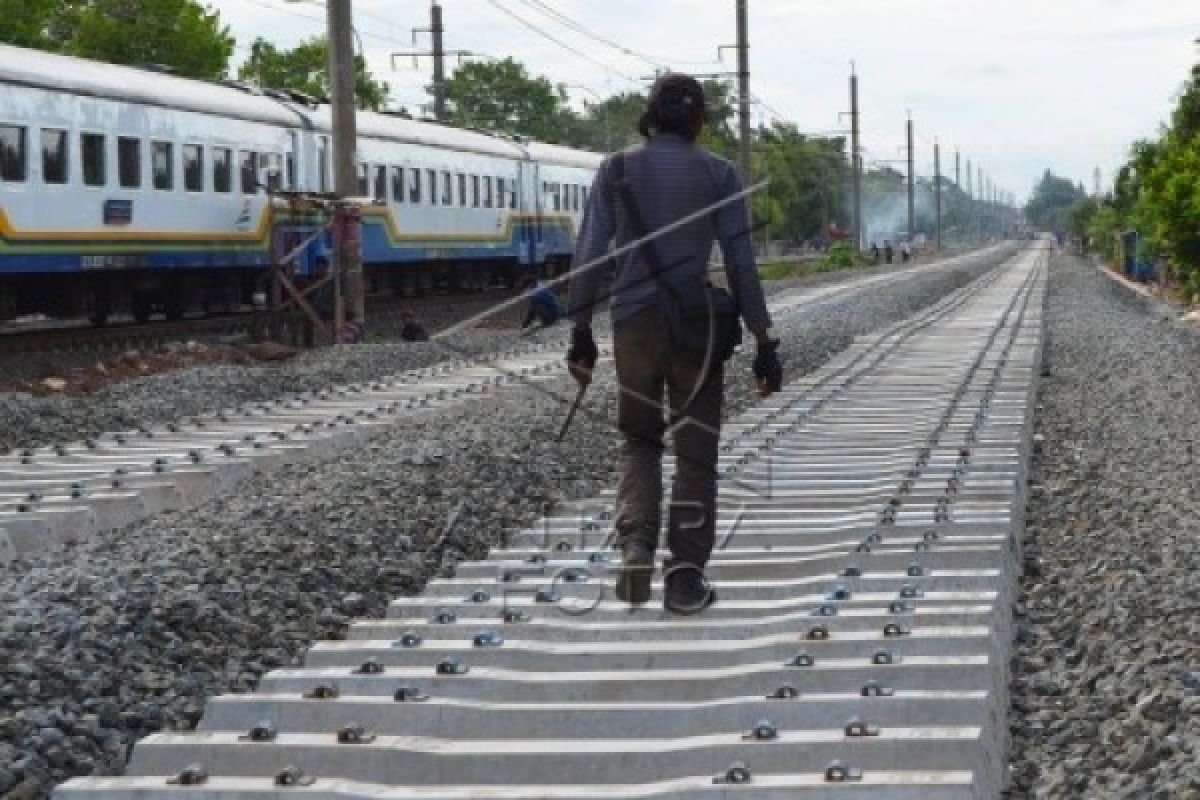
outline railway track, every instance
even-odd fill
[[[904,322],[862,339],[823,368],[740,415],[725,427],[720,460],[722,542],[711,567],[722,600],[700,618],[670,617],[654,606],[632,613],[612,600],[611,497],[608,493],[515,533],[484,562],[461,564],[455,576],[432,581],[422,596],[394,600],[385,619],[356,622],[345,640],[317,644],[302,668],[270,671],[254,693],[213,698],[196,734],[154,734],[135,746],[127,777],[76,779],[58,789],[63,800],[175,797],[204,798],[355,797],[403,800],[465,798],[666,798],[721,797],[959,800],[996,798],[1004,785],[1011,600],[1019,567],[1024,485],[1040,356],[1045,257],[1034,250]]]
[[[462,358],[366,384],[340,386],[216,411],[161,426],[118,432],[52,447],[26,449],[0,456],[0,564],[90,538],[97,531],[114,529],[151,514],[194,505],[215,494],[230,491],[253,473],[304,459],[329,456],[386,430],[399,415],[430,413],[511,384],[549,380],[562,374],[561,343],[533,343],[491,355]],[[861,291],[882,290],[920,270],[953,268],[971,259],[995,258],[995,250],[859,280],[784,293],[771,299],[772,314],[781,317]]]
[[[192,339],[251,335],[265,326],[264,312],[245,310],[208,317],[143,323],[119,323],[104,327],[82,324],[38,325],[25,328],[0,329],[0,356],[54,353],[75,353],[92,357],[124,353],[129,350],[151,350]],[[434,329],[450,324],[462,316],[485,308],[513,294],[507,290],[494,289],[478,293],[448,296],[436,295],[414,298],[374,296],[368,299],[369,325],[397,326],[401,311],[408,309]],[[453,310],[448,312],[445,307],[452,302]]]

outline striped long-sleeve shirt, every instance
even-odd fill
[[[741,180],[730,163],[676,136],[663,134],[624,154],[626,178],[630,183],[648,231],[654,232],[742,192]],[[654,243],[666,280],[674,291],[701,291],[715,241],[721,246],[728,283],[747,327],[758,334],[771,325],[757,271],[745,198],[738,198],[674,230],[654,237]],[[577,328],[590,326],[595,306],[608,297],[600,297],[606,265],[601,261],[615,239],[619,248],[635,238],[626,213],[617,213],[621,201],[613,176],[614,157],[609,157],[601,166],[589,196],[573,262],[569,290],[569,314]],[[614,324],[658,303],[658,287],[642,248],[616,257],[611,309]]]

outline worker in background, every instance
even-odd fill
[[[706,303],[708,261],[715,240],[722,246],[727,281],[739,315],[758,341],[753,371],[762,397],[781,389],[782,369],[756,266],[745,199],[730,200],[743,190],[734,166],[695,144],[708,117],[703,89],[694,78],[672,72],[656,81],[639,125],[647,144],[607,158],[598,171],[583,219],[569,284],[569,314],[574,324],[567,360],[572,376],[586,388],[599,357],[590,326],[606,268],[596,268],[615,240],[621,248],[636,239],[633,204],[653,241],[616,258],[611,309],[616,369],[619,384],[617,424],[622,436],[614,527],[623,556],[616,583],[617,599],[637,606],[649,602],[661,521],[663,439],[668,427],[663,400],[667,396],[676,463],[667,528],[668,559],[664,563],[664,607],[674,613],[695,614],[717,600],[704,572],[715,542],[717,460],[723,389],[723,361],[696,360],[680,349],[677,337],[668,334],[682,317],[663,312],[685,302]],[[661,235],[651,233],[688,216],[696,221]]]
[[[347,309],[345,313],[345,318],[338,335],[338,342],[341,344],[359,344],[363,342],[365,338],[365,327],[361,321],[357,318],[356,312],[352,309]]]
[[[523,285],[523,291],[529,295],[529,306],[522,327],[522,332],[531,332],[539,327],[544,328],[554,325],[562,318],[563,312],[557,296],[546,284],[535,277],[531,275]]]
[[[426,330],[415,318],[411,311],[406,309],[401,314],[402,326],[400,336],[403,341],[412,342],[424,342],[429,340],[429,336]]]
[[[872,258],[875,264],[879,264],[881,260],[881,252],[877,242],[872,242],[871,251]]]
[[[911,260],[912,254],[911,246],[909,242],[906,241],[901,244],[901,251],[902,263],[907,263]]]
[[[885,263],[889,265],[893,263],[894,259],[894,250],[890,240],[885,240],[883,250]]]

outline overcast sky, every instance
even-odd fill
[[[848,109],[847,77],[852,59],[859,71],[866,159],[881,162],[903,158],[904,118],[910,109],[916,123],[918,172],[932,174],[934,137],[942,143],[944,170],[952,177],[955,149],[982,166],[996,183],[1024,197],[1046,166],[1092,188],[1094,169],[1100,166],[1106,186],[1132,139],[1153,134],[1166,118],[1191,65],[1200,59],[1194,40],[1200,36],[1200,3],[1195,0],[750,0],[752,92],[767,105],[756,107],[756,122],[780,115],[807,131],[830,131],[846,125],[838,115]],[[540,0],[580,27],[641,54],[633,57],[568,27],[537,8],[539,0],[443,0],[448,49],[468,50],[494,57],[513,56],[555,81],[587,87],[569,89],[575,101],[634,88],[659,62],[683,71],[716,72],[734,69],[734,54],[726,51],[724,63],[715,63],[718,46],[735,41],[735,0]],[[391,84],[395,101],[413,109],[427,101],[428,59],[415,71],[409,59],[392,64],[391,53],[411,49],[412,28],[428,27],[429,0],[354,0],[356,23],[373,72]],[[257,35],[286,46],[324,30],[324,9],[318,0],[211,0],[238,38],[238,64]],[[576,55],[512,16],[516,16],[585,56]]]

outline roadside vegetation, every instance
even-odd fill
[[[788,280],[812,275],[870,266],[874,266],[874,261],[855,254],[851,246],[842,241],[831,246],[827,252],[816,258],[802,261],[781,261],[767,262],[759,266],[759,272],[762,279],[768,281]]]
[[[1157,138],[1141,140],[1132,145],[1128,162],[1118,171],[1113,190],[1102,197],[1078,196],[1065,208],[1059,208],[1061,228],[1082,242],[1085,248],[1094,249],[1111,262],[1125,256],[1143,264],[1156,264],[1165,283],[1173,287],[1185,302],[1200,304],[1200,64],[1195,65],[1181,91],[1175,110]]]

